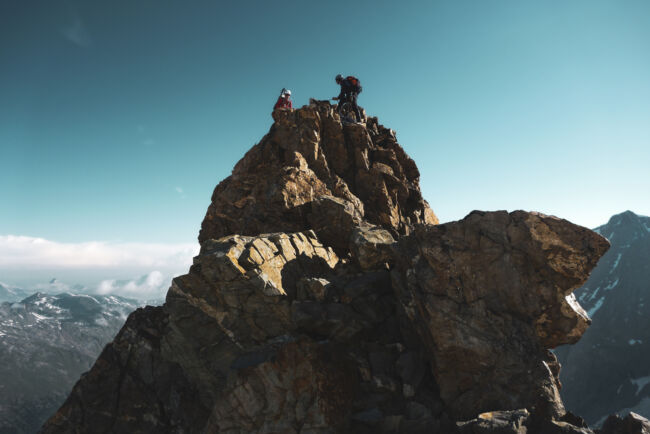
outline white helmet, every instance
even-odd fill
[[[284,89],[283,87],[282,94],[283,95],[291,96],[291,91],[288,89]]]

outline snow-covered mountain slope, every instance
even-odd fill
[[[561,379],[563,386],[562,395],[568,409],[584,417],[591,423],[597,423],[607,415],[616,412],[623,413],[630,410],[647,416],[650,412],[650,218],[636,215],[631,210],[611,217],[608,223],[594,230],[610,240],[611,248],[601,259],[586,284],[574,293],[592,319],[592,324],[577,344],[560,348],[556,352],[562,364]]]
[[[12,302],[19,301],[28,296],[29,294],[28,292],[22,289],[0,282],[0,303],[5,301]]]
[[[127,316],[141,304],[137,301],[114,296],[75,295],[67,293],[55,295],[36,293],[18,302],[4,302],[0,304],[0,433],[32,433],[37,431],[47,417],[59,407],[80,375],[90,367],[106,343],[110,341],[123,324]]]

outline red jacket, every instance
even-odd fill
[[[274,110],[280,108],[287,108],[292,109],[292,101],[288,98],[286,99],[281,96],[280,96],[277,101],[274,107]]]

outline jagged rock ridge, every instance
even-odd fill
[[[579,339],[589,320],[570,293],[584,282],[609,244],[600,235],[557,218],[534,213],[473,213],[462,221],[440,225],[419,192],[417,167],[396,142],[394,134],[371,117],[364,125],[344,125],[329,103],[314,101],[299,110],[275,112],[271,132],[236,165],[232,175],[217,186],[200,233],[201,250],[188,274],[174,279],[164,306],[137,310],[41,432],[48,433],[73,432],[193,432],[415,433],[488,432],[589,433],[579,419],[565,412],[558,394],[558,366],[548,348]],[[494,410],[505,410],[499,421],[517,418],[518,431],[500,431],[499,425],[484,428],[485,415],[457,426],[456,421]]]
[[[369,118],[365,126],[356,124],[342,125],[328,103],[311,100],[312,104],[299,110],[274,112],[275,121],[269,133],[237,163],[231,176],[222,181],[215,189],[199,237],[200,242],[233,234],[250,235],[273,232],[296,232],[313,228],[320,237],[343,249],[347,248],[347,236],[352,227],[364,220],[389,230],[393,235],[406,234],[414,223],[438,223],[438,219],[422,197],[419,187],[419,172],[415,163],[397,142],[394,132],[378,123],[377,118]],[[334,234],[327,231],[332,228],[338,229]]]

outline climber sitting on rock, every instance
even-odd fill
[[[341,74],[338,74],[335,79],[337,84],[341,85],[341,90],[339,96],[332,99],[338,100],[338,110],[340,115],[345,103],[349,103],[349,104],[356,115],[356,121],[361,122],[362,118],[357,102],[357,96],[362,90],[362,88],[359,79],[353,76],[348,76],[344,79]]]
[[[290,98],[291,94],[291,91],[285,88],[283,88],[279,97],[274,107],[274,111],[276,109],[292,109],[292,102]]]

